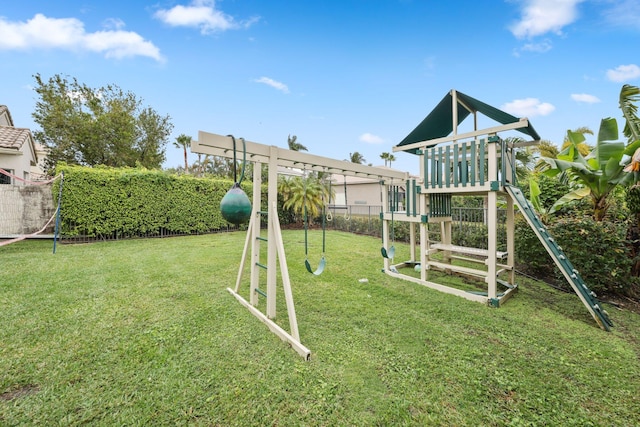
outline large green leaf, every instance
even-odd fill
[[[573,201],[580,200],[589,195],[592,191],[587,187],[581,187],[566,194],[555,202],[549,210],[549,213],[554,213],[561,208],[569,203]]]
[[[541,213],[543,209],[542,210],[542,205],[539,197],[541,193],[539,186],[534,178],[529,181],[530,191],[530,200],[532,205],[537,213]]]
[[[628,156],[632,156],[639,147],[640,149],[640,139],[639,139],[627,145],[627,146],[624,151],[623,154]]]
[[[550,175],[555,175],[559,172],[572,171],[580,171],[591,172],[587,165],[582,163],[563,160],[561,159],[541,158],[545,162],[550,166],[551,170],[556,169],[556,172],[551,172]]]
[[[634,104],[640,101],[640,87],[624,84],[620,93],[619,104],[624,116],[626,120],[625,126],[623,130],[624,135],[631,140],[640,140],[640,119],[637,115],[637,106]]]
[[[618,139],[618,129],[617,122],[615,118],[606,118],[601,120],[600,128],[598,134],[598,143],[606,141],[613,141]]]
[[[585,138],[583,134],[579,132],[574,132],[568,129],[566,140],[570,142],[556,157],[558,159],[571,162],[576,161],[582,157],[579,151],[577,145],[585,141]]]

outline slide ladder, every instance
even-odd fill
[[[613,325],[607,314],[602,308],[594,292],[590,291],[578,272],[573,266],[541,221],[530,202],[524,196],[519,188],[511,185],[505,185],[504,188],[508,192],[547,251],[568,282],[579,297],[592,316],[601,328],[608,332]]]

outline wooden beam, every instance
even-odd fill
[[[409,176],[408,172],[370,166],[320,156],[252,142],[245,141],[247,161],[258,161],[262,163],[269,163],[272,147],[276,149],[277,162],[278,166],[332,173],[348,176],[367,177],[373,179],[382,179],[400,184],[405,183]],[[191,141],[191,152],[233,158],[233,141],[231,137],[200,131],[199,130],[198,141]],[[242,161],[243,145],[241,138],[236,138],[236,158]]]
[[[305,360],[309,360],[311,351],[307,348],[278,325],[253,306],[231,288],[226,289],[244,306],[256,317],[264,323],[272,332],[280,337],[284,341],[288,342],[296,352],[302,356]]]

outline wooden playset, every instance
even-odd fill
[[[608,331],[612,325],[605,311],[542,223],[531,205],[518,188],[515,173],[515,150],[521,146],[535,144],[541,139],[527,119],[515,117],[458,91],[451,90],[436,107],[406,138],[393,148],[393,152],[407,152],[415,155],[419,165],[419,176],[414,177],[404,172],[352,163],[242,140],[242,150],[245,162],[253,164],[253,194],[246,239],[234,288],[227,288],[231,294],[282,339],[288,342],[303,358],[308,359],[312,352],[300,341],[288,268],[277,209],[277,194],[278,168],[285,167],[300,170],[369,178],[380,182],[382,189],[382,261],[384,274],[495,307],[505,302],[517,289],[514,260],[515,234],[514,229],[515,205],[520,211],[566,279],[600,327]],[[486,215],[487,237],[486,248],[473,248],[454,245],[452,241],[452,218],[451,201],[453,196],[482,196],[486,201]],[[192,141],[191,150],[196,153],[234,158],[239,150],[236,138],[199,131],[198,141]],[[477,279],[486,284],[486,291],[471,292],[429,281],[429,275],[435,271],[458,274]],[[393,232],[395,223],[408,222],[410,260],[394,264]],[[277,274],[279,268],[289,322],[289,332],[275,323]],[[498,250],[498,211],[499,201],[506,206],[506,244],[503,251]],[[263,166],[268,167],[268,196],[266,212],[262,210],[261,179]],[[238,293],[242,283],[246,263],[250,265],[249,302]],[[502,138],[501,134],[514,131],[531,138],[516,145]],[[498,123],[490,128],[477,129],[479,113]],[[473,117],[473,130],[458,133],[458,125],[469,116]],[[441,238],[437,241],[430,241],[429,224],[438,224]],[[261,237],[260,228],[262,216],[267,218],[267,238]],[[261,245],[267,243],[267,265],[260,262]],[[256,308],[259,296],[266,298],[266,314]],[[260,274],[264,270],[267,276],[265,291],[259,287]]]

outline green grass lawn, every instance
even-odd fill
[[[245,233],[58,246],[57,254],[51,254],[52,242],[27,241],[0,248],[0,425],[170,425],[178,424],[238,426],[428,425],[601,426],[640,425],[640,315],[606,306],[615,325],[611,333],[602,332],[576,296],[559,292],[539,283],[521,279],[519,292],[498,310],[383,275],[379,239],[338,232],[327,233],[327,270],[317,278],[304,269],[304,237],[301,231],[284,231],[284,237],[302,343],[313,351],[308,363],[272,333],[225,290],[234,286]],[[313,231],[310,263],[315,266],[320,258],[321,234]],[[283,297],[279,294],[277,323],[288,329]],[[396,244],[398,261],[408,258],[408,247]]]

